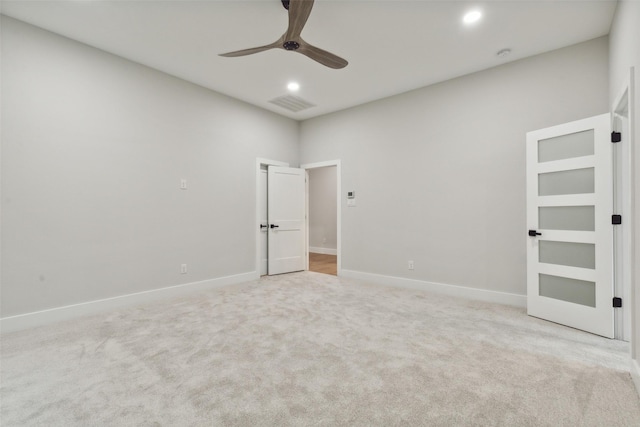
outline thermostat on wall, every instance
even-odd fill
[[[356,205],[355,196],[355,192],[353,191],[348,191],[347,194],[347,206],[350,207],[355,207]]]

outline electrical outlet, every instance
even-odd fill
[[[414,270],[414,262],[413,260],[409,260],[408,263],[408,269],[410,270]]]
[[[186,274],[187,272],[187,264],[181,264],[180,270],[181,274]]]

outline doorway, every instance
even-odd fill
[[[527,133],[527,221],[528,225],[527,266],[527,313],[531,315],[607,337],[614,338],[613,272],[612,177],[612,155],[610,131],[610,114],[593,117]]]
[[[341,190],[340,180],[341,172],[339,160],[302,165],[302,168],[306,169],[308,174],[307,191],[307,220],[308,228],[307,245],[309,257],[308,269],[319,273],[335,275],[340,275],[341,263],[340,255],[341,243],[341,202],[340,198]]]
[[[336,166],[308,169],[308,226],[309,234],[308,241],[309,263],[309,270],[325,274],[337,275],[337,189],[336,185],[337,179]]]
[[[633,85],[632,78],[612,105],[612,113],[527,133],[527,214],[529,226],[528,263],[528,314],[611,338],[627,341],[631,340],[633,294],[632,290],[633,276],[632,249],[633,221],[623,220],[632,217],[632,170],[631,141],[632,137],[630,89]],[[561,225],[562,215],[568,216]],[[591,216],[584,222],[586,212]]]
[[[324,264],[317,268],[327,268],[327,264],[331,265],[332,270],[330,274],[341,275],[341,202],[340,198],[341,192],[341,167],[340,160],[329,161],[303,165],[299,168],[306,170],[307,174],[314,174],[315,169],[327,169],[334,174],[332,182],[334,188],[332,208],[335,219],[335,232],[326,232],[324,237],[320,237],[319,243],[315,247],[310,245],[309,226],[309,179],[306,183],[306,201],[305,212],[306,216],[305,233],[305,270],[309,269],[309,263],[310,246],[312,251],[311,264]],[[259,158],[256,161],[256,276],[263,276],[269,274],[269,233],[272,221],[268,216],[269,207],[268,174],[269,167],[288,167],[288,163]],[[327,258],[332,258],[328,263]]]

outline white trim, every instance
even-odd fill
[[[562,265],[544,263],[539,261],[538,264],[538,273],[543,274],[562,277],[570,278],[578,280],[593,282],[597,281],[597,273],[594,269],[574,267]]]
[[[469,299],[496,303],[525,308],[527,299],[525,295],[521,295],[462,286],[439,283],[396,277],[343,269],[342,276],[346,278],[351,278],[378,284],[402,288],[434,292],[440,294]]]
[[[621,225],[615,227],[614,267],[616,296],[623,298],[623,307],[616,310],[616,338],[631,342],[632,352],[631,357],[636,358],[633,340],[635,324],[635,319],[638,314],[634,312],[636,294],[633,288],[635,272],[634,253],[635,238],[634,209],[634,130],[635,110],[634,99],[635,95],[634,76],[634,68],[631,66],[629,74],[612,104],[611,109],[613,113],[611,118],[612,130],[622,133],[622,142],[614,145],[614,175],[616,180],[614,190],[615,202],[614,213],[622,215],[623,221]],[[626,123],[619,118],[619,111],[627,109]]]
[[[534,167],[537,167],[537,172],[540,174],[560,171],[573,170],[594,167],[596,163],[594,154],[589,156],[586,156],[539,163]]]
[[[309,169],[336,166],[337,198],[337,243],[336,247],[337,263],[337,275],[342,277],[342,263],[341,259],[342,249],[342,225],[341,227],[342,219],[342,183],[341,160],[338,159],[334,160],[303,164],[299,167],[303,169]],[[307,230],[308,228],[308,216],[307,218]]]
[[[326,167],[337,166],[341,163],[339,159],[337,160],[332,160],[319,162],[302,164],[299,168],[305,169],[309,169]]]
[[[596,243],[596,237],[595,232],[585,231],[557,230],[550,230],[547,229],[538,231],[543,231],[542,235],[538,236],[537,240],[541,241],[546,240],[563,242],[586,243]]]
[[[537,200],[537,207],[548,207],[571,206],[586,206],[595,205],[596,201],[596,196],[593,194],[574,194],[572,195],[564,195],[542,196],[538,196],[533,200]]]
[[[309,247],[309,253],[325,254],[332,255],[337,255],[337,249],[330,248],[316,247]]]
[[[280,161],[267,159],[263,158],[256,158],[256,163],[259,169],[260,165],[265,165],[269,166],[270,165],[274,166],[289,167],[289,163]]]
[[[57,322],[69,320],[135,305],[144,304],[172,297],[182,296],[193,293],[251,281],[259,278],[259,272],[250,272],[240,274],[184,284],[97,300],[13,316],[0,319],[0,329],[2,334],[45,325]]]
[[[309,171],[303,168],[305,171],[305,271],[309,271],[310,265],[310,256],[311,250],[309,246],[309,231],[310,227],[309,218],[309,213],[310,185],[309,183],[310,179]]]
[[[260,229],[259,225],[261,220],[260,213],[258,208],[260,205],[260,181],[261,165],[271,166],[277,166],[288,167],[290,163],[262,158],[256,158],[256,176],[255,199],[255,215],[256,221],[254,226],[256,231],[255,237],[256,263],[255,267],[258,275],[260,274],[261,269],[260,238]]]
[[[640,396],[640,365],[639,365],[637,360],[631,359],[630,373],[632,377],[634,383],[639,396]]]

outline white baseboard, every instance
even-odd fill
[[[640,396],[640,365],[637,360],[631,359],[631,363],[630,372],[639,396]]]
[[[337,255],[337,249],[318,247],[309,247],[309,252],[312,253],[324,254],[333,255]]]
[[[395,277],[342,269],[339,275],[346,278],[351,278],[366,281],[373,283],[403,288],[422,290],[452,296],[497,303],[520,307],[526,307],[526,296],[496,291],[453,285],[410,279]]]
[[[173,297],[186,295],[192,293],[241,283],[259,279],[259,275],[256,271],[235,275],[178,285],[130,294],[97,300],[39,311],[4,318],[0,318],[0,333],[6,333],[73,319],[130,306],[147,303]]]

